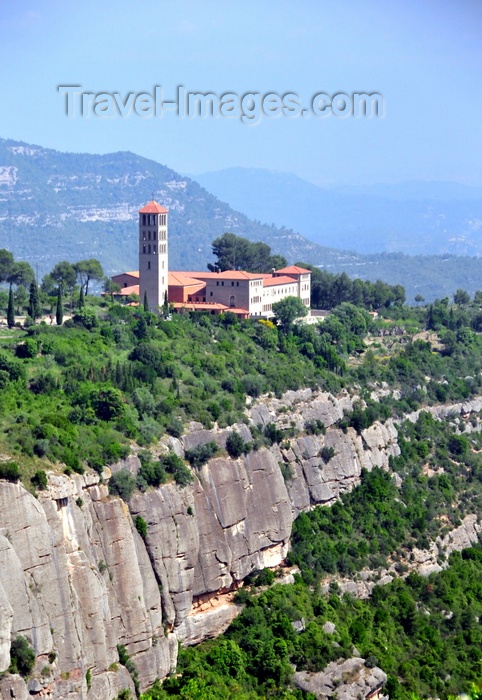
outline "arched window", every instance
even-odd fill
[[[230,307],[233,308],[235,307],[235,298],[233,294],[230,298]]]

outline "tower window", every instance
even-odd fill
[[[150,261],[148,261],[147,268],[149,270],[151,269],[151,265]]]
[[[148,234],[148,240],[151,240],[151,231],[149,231]]]
[[[153,240],[156,240],[156,233],[154,230],[153,235]]]
[[[146,233],[144,229],[143,234],[143,240],[146,240]]]
[[[233,294],[230,298],[230,307],[233,308],[235,307],[235,298]]]
[[[151,246],[149,243],[148,248],[148,254],[152,253],[151,252]]]
[[[145,255],[146,251],[146,245],[143,245],[143,252]]]
[[[146,225],[146,214],[143,214],[142,217],[142,224],[145,225]]]

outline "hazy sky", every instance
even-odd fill
[[[165,164],[181,172],[196,173],[234,166],[259,167],[295,173],[314,182],[342,184],[419,180],[449,180],[482,185],[482,4],[481,0],[297,0],[216,1],[212,0],[104,0],[0,0],[0,136],[68,151],[107,152],[127,149]],[[81,85],[85,92],[134,93],[152,91],[154,85],[162,85],[166,100],[174,97],[178,84],[192,92],[237,93],[297,93],[306,105],[315,93],[380,92],[384,97],[384,118],[373,119],[346,117],[264,117],[256,124],[243,124],[239,118],[180,118],[171,112],[162,117],[66,117],[65,98],[57,90],[58,85]]]

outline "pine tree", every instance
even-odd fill
[[[63,309],[62,292],[61,285],[59,285],[58,289],[56,309],[56,325],[61,326],[63,322]]]
[[[147,313],[149,313],[150,309],[149,310],[149,305],[148,300],[147,293],[145,290],[144,295],[143,303],[144,307],[144,311]]]
[[[13,297],[13,293],[12,286],[10,285],[8,301],[7,318],[7,324],[9,328],[14,327],[15,323],[14,304]]]
[[[78,305],[78,309],[80,310],[84,308],[85,304],[84,292],[83,285],[81,285],[80,288],[79,300]]]
[[[30,293],[29,300],[28,313],[32,320],[34,321],[41,316],[41,310],[38,293],[38,288],[36,280],[33,280],[30,286]]]

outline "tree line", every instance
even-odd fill
[[[49,274],[45,275],[40,285],[30,264],[23,261],[15,261],[11,252],[5,249],[0,249],[0,284],[8,284],[8,292],[0,290],[0,305],[7,308],[7,323],[10,328],[15,324],[15,316],[27,312],[28,322],[34,322],[41,317],[45,310],[56,317],[57,325],[62,325],[64,310],[64,296],[69,300],[71,312],[74,307],[74,295],[78,310],[84,307],[84,297],[87,296],[92,282],[105,280],[104,272],[99,261],[95,259],[82,260],[75,263],[64,261],[57,263]]]

